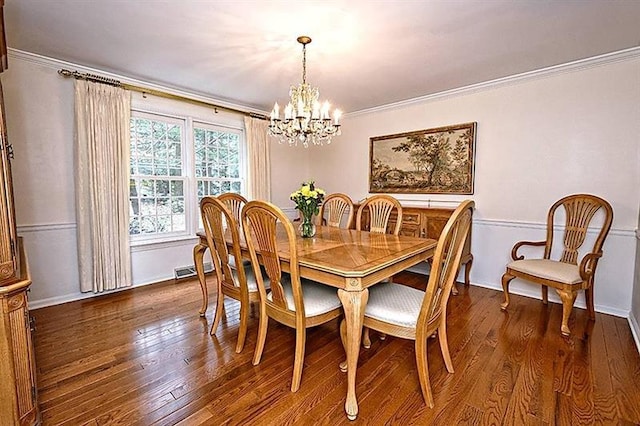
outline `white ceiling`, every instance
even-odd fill
[[[330,1],[302,1],[108,0],[8,0],[4,6],[9,47],[72,62],[266,111],[270,110],[274,101],[285,102],[290,85],[301,81],[301,47],[296,41],[297,35],[310,35],[314,41],[308,46],[307,81],[320,89],[321,97],[348,112],[361,110],[640,45],[640,1],[599,0],[441,1]]]

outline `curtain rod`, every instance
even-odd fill
[[[74,78],[109,85],[144,94],[148,94],[169,99],[182,101],[201,106],[213,107],[216,114],[218,109],[240,114],[264,120],[269,119],[265,115],[241,110],[229,107],[218,105],[204,101],[198,100],[183,96],[173,94],[158,90],[146,88],[121,82],[121,81],[98,75],[64,69],[60,69],[57,73],[66,78]]]

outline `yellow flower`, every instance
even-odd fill
[[[317,198],[318,192],[315,190],[309,192],[309,196],[314,197],[312,198]]]
[[[310,194],[310,187],[307,185],[303,186],[302,187],[300,190],[300,193],[304,196],[309,196]]]

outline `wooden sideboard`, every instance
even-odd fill
[[[18,279],[12,283],[0,285],[0,370],[1,374],[0,387],[0,425],[34,425],[40,422],[37,400],[35,360],[31,334],[31,324],[28,307],[27,294],[31,281],[27,267],[25,253],[20,238],[17,242],[17,249],[21,259],[21,269],[18,274]]]
[[[455,209],[451,208],[403,206],[402,225],[399,233],[403,235],[434,239],[438,240],[449,218]],[[461,262],[465,267],[465,285],[469,285],[470,270],[473,262],[473,256],[471,253],[471,237],[472,229],[470,226],[469,234],[464,247]],[[394,210],[391,214],[387,228],[387,232],[391,232],[397,221],[397,212]],[[363,229],[368,231],[368,211],[364,210],[362,215]],[[360,207],[356,204],[354,207],[355,211]],[[355,228],[355,222],[351,225]]]
[[[40,424],[40,417],[37,400],[35,358],[33,349],[27,293],[31,284],[24,248],[21,238],[17,238],[11,167],[11,160],[13,156],[13,150],[7,138],[2,86],[0,81],[0,425],[4,426],[17,425],[22,426]],[[0,51],[7,52],[4,37],[4,23],[2,9],[4,2],[0,0]],[[0,73],[6,68],[6,63],[0,60]]]

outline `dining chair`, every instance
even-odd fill
[[[375,195],[366,199],[359,207],[356,218],[356,230],[361,231],[365,226],[363,219],[363,213],[368,209],[369,232],[374,233],[386,233],[391,212],[396,208],[397,214],[396,223],[391,232],[394,235],[398,236],[402,225],[402,207],[399,201],[394,197],[387,195]],[[371,344],[369,327],[365,327],[363,333],[362,343],[365,348],[370,348]],[[387,337],[381,333],[380,338],[383,340]]]
[[[343,220],[344,215],[347,214],[347,217],[344,228],[350,228],[354,213],[354,206],[352,200],[346,194],[338,193],[333,193],[326,196],[324,201],[319,210],[318,219],[318,225],[323,225],[323,220],[326,220],[326,226],[335,227],[339,228]],[[324,218],[325,212],[328,217]]]
[[[446,326],[448,300],[453,284],[456,279],[464,245],[471,222],[474,202],[469,199],[460,204],[448,220],[439,239],[436,247],[428,283],[425,291],[399,284],[389,283],[375,285],[369,288],[369,297],[365,309],[363,326],[390,335],[415,341],[415,351],[419,381],[424,399],[429,407],[434,407],[434,402],[429,377],[427,355],[427,340],[437,331],[442,355],[448,372],[454,372],[448,346]],[[346,324],[343,319],[340,327],[343,344],[346,345]],[[346,363],[342,363],[340,367],[345,372]]]
[[[521,241],[515,244],[511,253],[513,261],[506,266],[506,271],[502,278],[502,283],[505,300],[501,305],[501,310],[506,310],[510,302],[509,292],[509,283],[516,277],[542,286],[542,299],[544,304],[548,304],[548,287],[554,288],[561,298],[563,309],[561,333],[566,336],[571,335],[568,322],[577,294],[581,290],[585,290],[587,309],[591,320],[595,320],[594,297],[594,283],[597,264],[603,254],[602,247],[610,229],[613,218],[613,209],[607,201],[597,196],[586,194],[575,194],[564,197],[553,204],[548,212],[547,221],[546,240],[537,242]],[[561,243],[562,252],[558,260],[551,259],[554,239],[554,220],[561,206],[564,211],[565,221]],[[585,241],[588,229],[595,215],[600,209],[605,215],[590,252],[580,255],[579,250]],[[527,259],[522,255],[518,255],[518,249],[523,246],[545,247],[542,259]]]
[[[369,197],[362,203],[358,209],[356,219],[356,231],[364,230],[363,217],[363,212],[368,211],[368,220],[369,226],[368,231],[374,233],[386,233],[391,212],[396,208],[397,214],[396,224],[391,232],[394,235],[398,235],[400,231],[402,223],[402,207],[399,201],[392,196],[379,194]]]
[[[224,297],[227,296],[240,302],[240,322],[235,352],[240,353],[243,348],[247,332],[250,304],[254,302],[260,302],[259,294],[254,274],[250,262],[246,264],[242,262],[236,263],[233,259],[241,259],[239,227],[233,213],[222,200],[210,196],[202,198],[201,205],[201,214],[207,241],[213,261],[217,284],[217,294],[214,318],[210,333],[211,335],[215,334],[221,318],[224,314]],[[225,233],[230,233],[232,241],[231,252],[230,254],[225,238]]]
[[[250,201],[242,210],[243,229],[260,295],[260,315],[258,336],[253,361],[254,366],[259,364],[264,350],[269,317],[296,330],[296,339],[293,375],[291,391],[296,392],[299,388],[302,374],[306,337],[306,329],[328,322],[341,315],[342,306],[335,289],[319,283],[300,278],[296,237],[294,228],[288,217],[277,207],[271,203],[260,201]],[[277,232],[280,226],[284,232],[289,264],[289,274],[283,274],[280,254],[278,250]],[[262,269],[258,261],[258,254],[262,262]],[[267,277],[262,277],[264,269]],[[270,290],[265,284],[270,282]]]
[[[241,222],[241,211],[244,205],[248,202],[246,198],[241,195],[236,193],[229,192],[227,193],[223,193],[217,196],[218,199],[224,203],[232,213],[237,223],[240,224]]]

